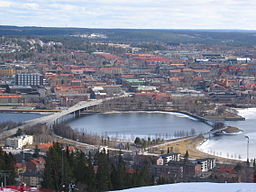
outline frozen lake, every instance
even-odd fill
[[[34,113],[18,112],[0,112],[0,123],[3,122],[11,121],[14,122],[21,122],[34,119],[37,118],[47,115],[45,112],[45,114],[41,113]]]
[[[101,114],[87,115],[74,120],[69,123],[72,128],[78,130],[82,132],[104,136],[113,137],[123,140],[134,140],[135,137],[152,138],[160,138],[167,139],[176,137],[183,137],[189,135],[192,133],[196,134],[208,132],[211,127],[186,115],[181,114],[177,113],[167,112],[127,112],[123,113],[115,113]]]
[[[196,134],[208,132],[211,128],[207,125],[188,116],[179,113],[163,112],[128,112],[124,113],[115,113],[101,114],[87,115],[69,122],[69,126],[82,132],[104,136],[107,136],[111,138],[118,138],[121,140],[134,140],[136,136],[147,138],[159,138],[168,139],[176,137],[182,137],[194,133]],[[207,153],[228,158],[247,160],[247,140],[245,136],[250,137],[249,152],[249,158],[251,159],[256,158],[256,108],[251,108],[249,109],[239,109],[239,115],[245,117],[246,121],[227,121],[226,124],[240,128],[244,131],[242,134],[227,136],[212,137],[198,148]],[[48,114],[34,113],[14,113],[4,112],[0,114],[0,122],[11,121],[20,122],[40,117]]]
[[[251,159],[256,158],[256,108],[252,108],[248,109],[238,109],[239,115],[243,116],[246,120],[244,121],[230,121],[224,122],[228,125],[237,127],[245,131],[241,134],[229,136],[222,136],[210,138],[210,140],[206,141],[204,144],[199,147],[199,149],[207,153],[208,153],[219,156],[235,159],[241,159],[246,160],[247,158],[247,138],[244,136],[248,136],[250,141],[249,148],[249,159]]]

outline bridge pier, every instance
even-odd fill
[[[78,111],[75,111],[75,116],[74,114],[75,118],[81,117],[80,116],[80,110],[76,110]]]
[[[50,129],[53,129],[54,126],[54,122],[50,122],[46,124]]]

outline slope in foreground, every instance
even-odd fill
[[[125,190],[120,190],[120,192],[256,192],[256,184],[252,183],[179,183],[177,184],[173,184],[163,185],[144,187],[127,189]],[[117,192],[119,191],[114,191]]]

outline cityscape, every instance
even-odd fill
[[[35,12],[30,16],[29,7],[38,13],[48,10],[53,2],[49,2],[49,6],[41,2],[17,3],[11,0],[0,2],[0,14],[7,17],[17,4],[21,7],[16,10],[29,20],[23,21],[13,11],[14,19],[0,25],[0,191],[76,192],[122,191],[126,192],[155,191],[185,191],[192,192],[215,188],[221,192],[256,191],[256,136],[256,78],[256,32],[249,19],[245,26],[237,29],[230,25],[218,24],[209,16],[210,25],[201,20],[199,26],[185,28],[178,24],[170,28],[163,25],[167,20],[157,22],[152,18],[152,28],[147,25],[139,27],[133,19],[130,24],[123,16],[123,23],[111,23],[111,14],[106,12],[106,18],[97,21],[97,10],[88,17],[96,20],[84,22],[90,27],[84,27],[72,11],[81,10],[81,16],[86,17],[77,0],[75,4],[58,1],[54,3],[54,10],[58,7],[60,16],[56,17],[56,24],[47,22],[40,17],[41,24],[34,24],[32,18],[38,17]],[[149,9],[145,2],[123,2],[116,5],[121,11],[127,4],[127,15],[134,6],[142,5]],[[72,27],[64,27],[60,18],[62,9],[61,4],[75,23],[66,23]],[[98,6],[105,10],[106,3],[99,4],[98,0],[95,4],[88,3],[87,7]],[[161,4],[152,3],[155,11],[164,10]],[[113,8],[113,14],[122,15]],[[190,19],[184,25],[191,26]],[[244,13],[238,12],[244,20]],[[132,14],[137,15],[137,7]],[[105,19],[107,23],[99,25]]]

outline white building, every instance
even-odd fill
[[[22,136],[11,138],[7,138],[6,141],[6,146],[7,146],[17,149],[21,149],[23,146],[33,144],[33,136],[28,135],[24,135]]]
[[[213,158],[206,158],[204,159],[198,159],[196,160],[199,165],[200,163],[201,167],[202,172],[206,172],[213,169],[216,165],[216,160]]]
[[[102,152],[108,154],[108,146],[100,146],[98,150],[100,154]]]
[[[169,163],[171,161],[180,161],[180,153],[172,153],[168,154],[164,154],[159,156],[157,160],[157,165],[163,165]]]

